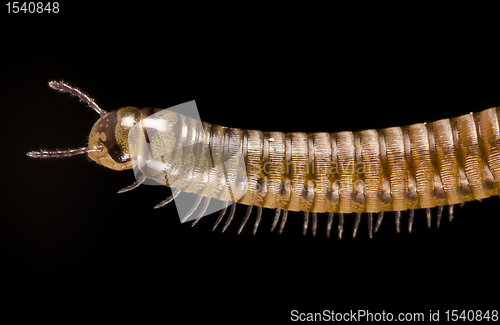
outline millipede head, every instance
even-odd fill
[[[78,89],[67,84],[65,82],[51,81],[48,86],[58,91],[67,93],[78,98],[98,113],[101,117],[94,125],[90,133],[88,147],[59,151],[47,151],[43,150],[28,152],[27,155],[33,158],[50,158],[69,157],[87,153],[91,159],[97,163],[114,170],[121,170],[132,169],[128,141],[128,134],[130,130],[141,118],[141,114],[140,109],[133,107],[125,107],[109,112],[103,110],[87,95]]]
[[[128,135],[131,128],[140,120],[141,116],[140,109],[133,107],[124,107],[105,114],[94,125],[90,133],[89,138],[88,147],[93,148],[101,146],[103,150],[89,152],[89,157],[97,163],[114,170],[125,170],[134,168],[131,162],[128,139]]]

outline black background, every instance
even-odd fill
[[[500,105],[499,88],[500,8],[473,2],[396,1],[325,8],[301,7],[219,7],[164,8],[145,3],[105,8],[88,4],[61,4],[61,14],[8,14],[2,9],[0,100],[2,112],[0,253],[1,293],[10,300],[4,311],[21,309],[18,318],[34,313],[56,318],[70,310],[73,319],[98,313],[107,319],[157,316],[166,321],[180,317],[186,321],[233,321],[253,320],[290,321],[290,311],[319,312],[325,309],[343,312],[360,309],[391,312],[425,312],[450,309],[498,309],[499,201],[496,197],[455,209],[455,220],[450,224],[446,213],[440,228],[426,229],[424,211],[417,211],[413,232],[396,234],[392,214],[388,215],[374,239],[368,239],[365,218],[355,240],[350,237],[354,218],[348,216],[343,240],[325,238],[326,215],[321,215],[318,237],[302,236],[300,213],[291,213],[283,235],[268,232],[275,212],[266,209],[256,237],[248,226],[239,236],[236,231],[246,209],[240,205],[228,232],[210,231],[216,216],[204,217],[196,227],[180,223],[173,205],[154,211],[153,206],[171,193],[167,188],[144,186],[123,195],[115,192],[134,181],[132,172],[113,172],[82,157],[38,161],[25,156],[29,150],[83,147],[97,115],[77,100],[49,89],[48,81],[62,79],[90,94],[104,110],[127,106],[164,108],[195,99],[203,121],[232,127],[290,132],[339,131],[389,127],[449,118]]]

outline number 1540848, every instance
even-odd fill
[[[49,2],[45,3],[41,2],[7,2],[8,13],[59,13],[60,8],[58,2]]]

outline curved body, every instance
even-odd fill
[[[359,212],[399,211],[448,205],[499,195],[500,165],[500,137],[497,108],[491,108],[481,112],[429,123],[420,123],[405,127],[394,127],[378,130],[366,130],[357,132],[317,133],[298,133],[264,132],[256,130],[242,130],[203,123],[207,143],[213,153],[228,154],[228,150],[241,152],[245,160],[247,176],[247,191],[237,203],[295,211],[352,213]],[[207,178],[196,181],[204,186],[220,186],[219,182],[212,177],[209,182]],[[204,195],[192,186],[184,191]],[[185,139],[177,143],[179,149],[186,146]],[[190,157],[197,159],[194,152]]]
[[[384,211],[395,211],[396,228],[399,233],[401,211],[409,210],[409,231],[411,232],[415,209],[426,208],[427,224],[431,225],[431,207],[438,207],[437,218],[438,227],[444,206],[448,204],[450,221],[453,216],[453,205],[500,194],[500,132],[498,107],[453,118],[407,126],[354,132],[287,133],[237,129],[214,125],[161,109],[126,107],[109,112],[104,111],[87,95],[63,82],[49,82],[51,88],[79,97],[101,116],[90,131],[88,147],[62,151],[29,151],[28,156],[36,158],[63,157],[86,154],[97,163],[111,169],[120,171],[135,168],[137,181],[119,192],[123,193],[135,188],[150,178],[161,184],[176,188],[171,196],[154,207],[161,207],[170,202],[182,191],[199,194],[182,221],[186,221],[199,206],[202,197],[206,197],[197,219],[205,213],[211,198],[216,198],[226,203],[212,229],[216,229],[230,202],[248,205],[247,212],[238,232],[244,228],[254,205],[258,208],[254,229],[254,235],[260,222],[263,207],[276,209],[272,230],[276,225],[282,211],[280,234],[286,222],[288,211],[304,211],[303,234],[307,232],[310,211],[312,214],[312,231],[315,236],[317,227],[317,213],[328,212],[327,235],[331,232],[334,212],[339,214],[339,237],[342,237],[344,213],[356,213],[353,235],[355,237],[362,213],[368,213],[369,236],[372,237],[373,213],[379,213],[375,230],[380,226]],[[236,205],[233,203],[223,231],[228,227],[233,217]]]

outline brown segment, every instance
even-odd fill
[[[436,156],[439,168],[439,172],[446,198],[446,204],[454,204],[462,202],[462,195],[457,191],[460,183],[459,167],[457,161],[454,145],[453,135],[449,119],[444,119],[432,123],[433,126],[436,152]]]
[[[456,118],[456,123],[458,132],[459,144],[459,155],[463,160],[464,170],[473,194],[468,200],[479,199],[494,195],[488,190],[482,185],[487,181],[484,172],[485,168],[481,156],[481,152],[478,140],[478,135],[476,127],[474,115],[472,114],[468,114]]]
[[[402,127],[404,142],[405,159],[407,166],[407,189],[405,194],[407,199],[407,204],[409,209],[413,209],[418,208],[420,203],[419,200],[419,196],[417,190],[415,171],[412,158],[411,151],[411,145],[409,133],[409,127]]]
[[[308,152],[307,143],[307,133],[291,133],[291,163],[288,168],[290,173],[291,181],[291,195],[287,210],[296,211],[309,211],[312,205],[312,203],[305,200],[303,194],[305,187],[307,164],[307,156]]]
[[[402,211],[407,209],[405,192],[407,191],[407,168],[404,147],[404,140],[402,131],[400,127],[394,127],[390,128],[384,129],[387,154],[388,166],[390,181],[392,201],[392,211]]]
[[[259,205],[263,202],[257,192],[258,186],[258,179],[262,176],[260,176],[262,169],[262,146],[263,134],[261,131],[253,130],[247,130],[247,142],[248,142],[246,163],[247,175],[247,193],[240,199],[240,203],[251,205]]]
[[[402,128],[396,127],[379,130],[366,130],[357,132],[319,133],[287,133],[232,129],[204,124],[205,129],[209,131],[210,146],[214,155],[231,155],[241,151],[246,162],[247,182],[247,192],[238,203],[296,211],[349,213],[362,212],[399,211],[418,208],[427,208],[483,198],[498,194],[500,186],[500,132],[496,107],[476,114],[468,114],[450,120],[446,119],[427,124],[421,123]],[[218,186],[219,175],[214,174],[209,181],[210,186]],[[146,110],[144,114],[150,114],[150,110]]]
[[[429,145],[428,134],[426,124],[420,123],[409,126],[409,134],[412,160],[415,170],[415,174],[417,190],[420,202],[420,208],[436,207],[436,201],[432,194],[434,179],[434,170],[432,165],[431,156]]]
[[[484,143],[485,137],[484,129],[481,127],[479,122],[480,118],[480,113],[476,113],[478,114],[474,114],[474,120],[476,128],[478,134],[480,155],[484,169],[485,180],[482,185],[486,189],[491,190],[495,190],[495,181],[493,175],[490,170],[488,162],[488,152]]]
[[[486,156],[485,162],[495,180],[488,180],[486,186],[489,187],[489,186],[497,188],[499,187],[500,177],[500,152],[499,148],[500,138],[500,134],[498,120],[495,108],[491,108],[478,113],[478,120],[479,130],[482,147]]]
[[[433,170],[433,183],[431,193],[435,200],[438,206],[447,205],[446,195],[440,173],[440,162],[437,153],[436,143],[434,134],[435,130],[433,123],[429,123],[427,126],[427,130],[431,159]]]
[[[273,207],[284,208],[286,203],[289,200],[283,200],[281,193],[284,175],[285,157],[285,138],[283,133],[279,132],[269,132],[267,137],[268,147],[268,158],[267,165],[264,165],[264,171],[267,176],[268,183],[267,184],[267,188],[268,192],[265,200],[264,207],[268,207],[273,208]],[[264,137],[264,141],[266,141],[266,137]]]
[[[380,157],[379,138],[376,130],[366,130],[360,132],[361,154],[365,169],[364,173],[365,191],[364,190],[365,196],[366,212],[376,212],[380,211],[381,203],[379,196],[380,189],[382,188],[382,179],[383,173],[381,165]]]
[[[338,171],[340,175],[340,187],[339,191],[340,197],[340,208],[338,212],[345,213],[353,212],[353,204],[352,195],[354,188],[353,188],[355,177],[355,147],[354,136],[352,132],[339,132],[336,137],[337,141],[338,159]]]
[[[330,135],[331,157],[331,164],[328,173],[329,183],[327,191],[327,211],[339,211],[340,201],[340,175],[338,169],[338,160],[337,139],[337,135],[334,133]]]
[[[455,118],[450,120],[450,124],[452,129],[453,137],[453,143],[455,151],[458,166],[459,180],[459,184],[457,190],[462,200],[467,200],[471,199],[472,195],[472,190],[469,184],[469,180],[467,178],[464,167],[465,165],[465,160],[467,156],[462,154],[460,147],[459,130],[458,132],[457,119]]]
[[[315,193],[314,212],[326,212],[328,205],[327,195],[329,184],[329,178],[328,173],[331,166],[331,138],[329,133],[321,132],[312,134],[315,149],[314,152],[314,174],[312,178],[315,180]]]
[[[307,157],[307,161],[308,165],[307,166],[307,172],[310,177],[310,179],[314,178],[315,170],[314,171],[315,155],[315,151],[314,134],[308,134],[307,145],[308,154]]]
[[[355,152],[355,164],[354,189],[352,196],[352,200],[354,201],[355,209],[357,211],[365,211],[365,168],[364,164],[362,160],[362,152],[361,141],[359,132],[354,132]]]
[[[380,152],[381,180],[381,187],[378,194],[381,206],[381,211],[387,211],[391,210],[392,204],[392,198],[391,193],[389,172],[387,156],[387,150],[386,146],[385,133],[383,129],[377,132],[378,136],[379,148]]]

